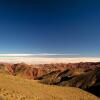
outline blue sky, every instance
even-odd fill
[[[65,54],[63,53],[69,54],[79,54],[83,56],[100,56],[100,0],[2,0],[4,1],[0,1],[0,53],[30,53],[28,54],[35,53],[48,53]]]

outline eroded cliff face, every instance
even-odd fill
[[[36,79],[36,78],[41,76],[45,74],[46,74],[46,70],[43,68],[37,67],[34,65],[20,64],[8,64],[4,65],[6,64],[2,65],[6,68],[3,69],[7,72],[9,72],[7,73],[15,76],[19,75],[17,76],[19,76],[30,79]]]
[[[100,65],[99,61],[98,63],[87,62],[85,63],[73,63],[65,64],[61,63],[57,64],[46,64],[30,65],[22,63],[14,64],[1,63],[0,66],[0,70],[2,70],[12,75],[19,75],[26,78],[33,79],[37,79],[45,75],[54,71],[58,71],[63,72],[65,70],[70,70],[69,74],[72,76],[79,75],[83,73],[88,72],[88,71],[98,67],[100,66]]]

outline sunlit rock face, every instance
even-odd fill
[[[45,74],[47,74],[48,70],[40,66],[43,66],[41,65],[29,65],[24,63],[10,64],[5,63],[1,63],[0,66],[0,71],[6,72],[11,75],[17,76],[17,75],[25,78],[32,79],[36,79],[36,78],[41,76]]]

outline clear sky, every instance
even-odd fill
[[[0,3],[0,53],[57,53],[78,54],[88,56],[100,56],[100,0],[1,0]]]

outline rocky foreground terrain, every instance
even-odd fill
[[[64,88],[73,87],[79,88],[89,92],[99,97],[100,97],[100,62],[96,63],[90,62],[84,63],[80,62],[82,63],[76,63],[62,64],[64,63],[56,64],[45,64],[31,65],[23,64],[25,63],[13,64],[1,63],[0,66],[0,73],[3,74],[9,74],[13,76],[14,77],[20,77],[24,79],[39,80],[40,83],[42,83],[50,85],[58,85],[56,86],[61,87],[63,86]],[[88,99],[81,99],[84,100],[90,100]],[[65,99],[60,99],[63,100],[67,100]],[[23,98],[22,100],[24,100]],[[39,100],[41,100],[40,98]],[[55,98],[54,100],[56,100]],[[69,98],[68,100],[70,100]],[[76,100],[78,100],[77,98]],[[79,100],[81,100],[80,98]]]

